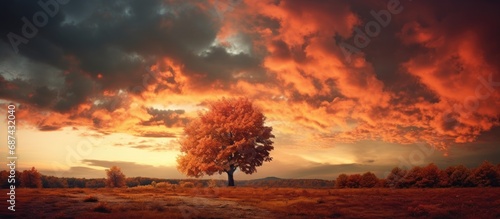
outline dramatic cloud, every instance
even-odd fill
[[[84,127],[104,134],[124,133],[139,137],[170,140],[181,136],[183,127],[204,108],[205,101],[226,97],[247,96],[263,110],[276,135],[277,147],[304,148],[331,148],[341,144],[360,145],[367,141],[378,142],[404,147],[422,143],[445,151],[479,142],[498,142],[498,138],[486,138],[500,126],[500,42],[499,3],[490,1],[358,1],[247,0],[237,1],[168,1],[154,0],[147,3],[129,0],[113,1],[76,1],[58,5],[43,26],[33,16],[44,9],[35,1],[6,0],[0,2],[0,111],[10,102],[17,103],[20,126],[35,127],[41,131],[54,132],[66,127]],[[154,151],[171,150],[170,144],[163,148],[155,142],[119,142],[117,146]],[[379,162],[379,158],[365,158],[351,163],[366,165]],[[19,44],[12,43],[13,34],[27,39]]]

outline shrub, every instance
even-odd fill
[[[208,187],[211,188],[217,187],[217,183],[214,179],[210,179],[208,182]]]
[[[433,163],[432,163],[427,166],[421,169],[420,172],[420,180],[416,181],[415,184],[416,187],[430,188],[438,186],[439,182],[439,178],[440,169]]]
[[[33,167],[29,170],[24,170],[21,174],[21,187],[32,188],[42,188],[42,181],[41,174],[34,168],[36,167]]]
[[[96,207],[94,207],[93,211],[97,212],[106,213],[111,213],[111,208],[107,205],[108,204],[104,202],[100,202]]]
[[[156,186],[154,187],[159,188],[163,188],[168,189],[172,187],[172,186],[173,185],[168,182],[159,182],[161,183],[156,183]]]
[[[87,202],[97,202],[98,200],[98,198],[94,196],[88,195],[90,196],[88,196],[82,201]]]
[[[161,212],[165,210],[165,207],[159,203],[157,202],[155,202],[150,205],[150,210],[153,210]]]
[[[398,167],[395,167],[387,177],[386,182],[387,187],[395,188],[399,188],[404,187],[404,183],[403,182],[405,177],[407,173],[407,171],[402,169]]]
[[[115,166],[114,166],[109,169],[106,169],[107,178],[106,182],[107,186],[112,188],[117,187],[124,187],[126,184],[126,178],[119,167]]]
[[[180,182],[180,186],[183,188],[194,188],[195,186],[193,182]]]
[[[360,187],[367,188],[372,188],[376,186],[379,182],[379,181],[378,177],[374,174],[370,172],[366,172],[361,176],[360,183]]]
[[[335,181],[335,188],[345,188],[347,185],[348,179],[348,175],[344,174],[340,174]]]
[[[445,170],[449,176],[450,185],[455,187],[459,187],[472,186],[472,183],[468,181],[469,176],[471,175],[471,171],[466,167],[463,165],[459,165],[454,167],[450,167]]]
[[[472,172],[471,179],[474,184],[480,187],[484,187],[497,186],[498,178],[499,178],[498,173],[495,166],[490,163],[486,161],[485,161],[477,168]]]
[[[361,175],[359,174],[351,174],[353,175],[349,175],[347,183],[347,187],[352,188],[358,188],[360,187]]]

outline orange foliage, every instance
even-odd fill
[[[124,187],[126,184],[126,178],[119,167],[115,166],[114,166],[109,169],[106,170],[107,178],[106,182],[107,186],[112,188],[115,187]]]
[[[182,172],[189,176],[199,177],[205,174],[210,175],[225,172],[232,176],[232,173],[238,168],[243,172],[250,175],[256,171],[256,167],[261,166],[263,162],[272,160],[269,152],[274,149],[273,142],[269,139],[275,137],[271,132],[273,127],[265,126],[264,123],[266,118],[260,110],[253,106],[253,105],[247,98],[231,99],[224,99],[209,103],[209,111],[199,114],[199,118],[192,121],[184,130],[185,136],[181,141],[181,150],[182,154],[178,157],[178,169]]]

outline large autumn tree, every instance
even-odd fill
[[[234,186],[234,182],[233,173],[238,169],[242,172],[249,174],[256,172],[256,168],[260,166],[265,162],[271,161],[270,151],[274,149],[271,138],[275,138],[272,133],[272,127],[264,125],[266,118],[261,111],[257,108],[247,98],[229,99],[224,98],[217,101],[209,102],[208,107],[208,111],[200,112],[198,117],[190,122],[184,129],[184,136],[181,140],[181,154],[177,160],[179,170],[188,176],[199,177],[205,174],[210,175],[217,173],[221,174],[225,172],[228,176],[228,186]]]

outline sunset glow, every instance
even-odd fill
[[[262,110],[275,136],[272,162],[265,163],[252,176],[236,171],[237,179],[250,179],[267,177],[333,179],[340,173],[359,173],[370,171],[382,178],[392,167],[425,165],[432,162],[441,167],[462,164],[473,168],[485,160],[500,164],[500,56],[498,3],[483,1],[360,1],[241,0],[175,1],[73,1],[61,5],[44,26],[33,20],[33,14],[44,9],[35,3],[0,3],[1,7],[11,9],[0,14],[2,22],[0,48],[0,139],[2,147],[0,157],[7,157],[6,117],[9,103],[15,104],[18,166],[20,170],[36,167],[42,174],[66,177],[104,178],[106,167],[120,166],[125,175],[170,178],[186,178],[176,168],[182,134],[185,126],[202,111],[207,109],[207,102],[223,98],[246,97]],[[26,36],[24,16],[38,32],[32,37]],[[226,178],[216,175],[211,178]]]

